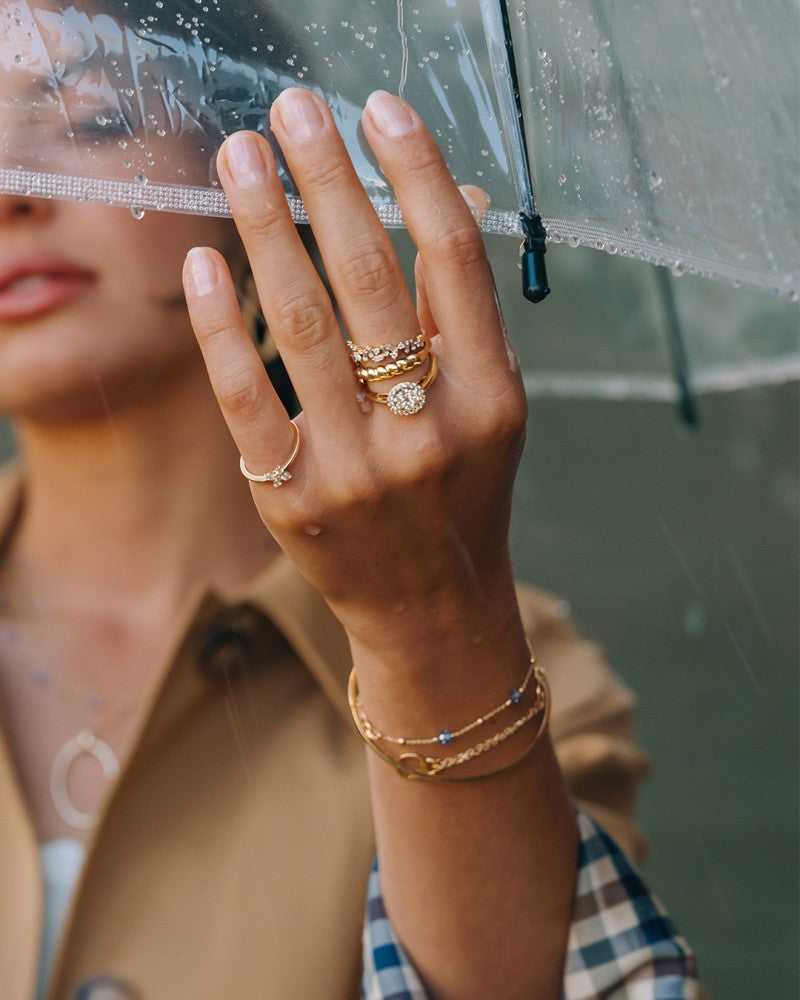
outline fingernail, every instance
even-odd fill
[[[277,109],[283,125],[287,132],[295,139],[306,140],[316,138],[322,131],[324,127],[324,119],[315,97],[308,91],[297,88],[291,88],[281,94]]]
[[[460,189],[462,196],[471,209],[479,211],[487,211],[491,204],[489,195],[481,189],[472,185],[462,185]]]
[[[378,90],[372,93],[368,99],[365,107],[368,111],[376,128],[385,136],[390,138],[402,136],[410,132],[414,126],[414,120],[404,102],[387,92]]]
[[[217,286],[217,272],[216,263],[213,257],[206,248],[193,248],[188,252],[186,260],[186,271],[193,292],[200,297],[210,295]]]
[[[266,174],[266,165],[260,144],[254,136],[244,132],[237,132],[230,136],[225,144],[225,153],[230,172],[235,183],[241,188],[251,188],[262,184]]]

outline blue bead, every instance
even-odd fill
[[[447,730],[443,730],[438,736],[438,740],[441,745],[445,746],[451,742],[453,738],[451,731]]]
[[[513,689],[509,695],[509,700],[514,704],[519,704],[521,701],[523,696],[522,692],[518,689]]]

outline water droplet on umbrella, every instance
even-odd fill
[[[131,207],[131,214],[135,220],[141,220],[145,215],[145,210],[141,206],[135,205]]]
[[[671,268],[671,272],[673,275],[678,277],[684,274],[686,269],[686,266],[684,262],[680,260],[674,262]]]
[[[559,175],[558,180],[559,185],[563,185],[566,183],[567,179],[566,175],[562,173],[562,174]]]
[[[135,177],[135,182],[141,185],[145,185],[148,183],[148,179],[144,175],[138,174]]]
[[[17,64],[21,64],[23,60],[23,56],[21,54],[18,54],[14,55],[14,62]]]
[[[578,247],[581,243],[581,237],[576,234],[571,234],[568,238],[569,245],[573,247]]]
[[[663,185],[663,179],[656,171],[651,171],[649,175],[649,185],[652,190],[656,190]]]
[[[95,115],[95,120],[98,125],[103,126],[110,124],[110,119],[101,114],[96,116]]]
[[[118,145],[120,149],[126,149],[128,145],[127,141],[123,139],[118,140]]]

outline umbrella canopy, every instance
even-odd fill
[[[798,290],[800,203],[798,29],[798,0],[636,0],[623,4],[608,0],[515,3],[511,20],[536,198],[551,237],[622,253],[673,268],[763,286],[796,297]]]
[[[327,98],[347,139],[360,176],[387,226],[403,224],[389,187],[359,132],[359,114],[368,93],[379,86],[403,94],[419,109],[439,140],[457,180],[484,186],[493,202],[481,223],[486,231],[521,235],[520,213],[534,214],[530,178],[551,238],[589,245],[694,272],[767,287],[795,297],[800,289],[798,238],[798,8],[796,0],[657,0],[621,4],[609,0],[514,0],[505,11],[502,0],[430,0],[424,5],[356,0],[296,0],[290,4],[269,0],[4,0],[0,16],[0,109],[4,123],[0,153],[0,190],[96,199],[137,207],[226,215],[227,205],[214,177],[213,157],[224,136],[238,128],[263,128],[273,96],[290,84],[313,87]],[[287,174],[286,187],[298,220],[304,212]],[[507,53],[508,30],[513,40],[512,71]]]

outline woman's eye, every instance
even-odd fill
[[[75,138],[98,142],[118,140],[123,137],[132,135],[132,130],[127,120],[120,112],[110,110],[82,119],[74,120],[71,124],[71,130]]]

